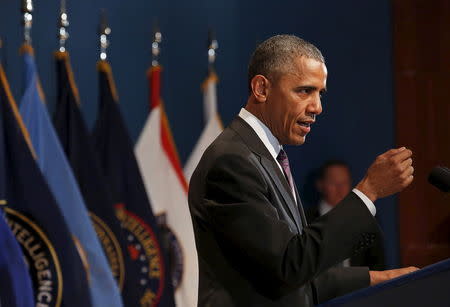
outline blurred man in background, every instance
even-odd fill
[[[318,204],[307,209],[305,212],[308,223],[312,223],[314,220],[330,211],[350,193],[352,188],[352,177],[349,165],[346,162],[338,160],[329,160],[322,165],[319,171],[316,183],[316,187],[321,196],[321,198]],[[363,252],[346,259],[340,265],[345,267],[352,266],[366,266],[373,270],[385,270],[385,263],[383,243],[381,237],[377,237],[372,246]]]

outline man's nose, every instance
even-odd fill
[[[308,106],[308,112],[313,114],[318,115],[322,113],[322,107],[320,94],[318,93],[313,99]]]

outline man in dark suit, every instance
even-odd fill
[[[352,177],[350,167],[345,161],[337,160],[329,160],[322,165],[319,170],[316,183],[316,187],[321,197],[317,205],[309,207],[305,211],[306,219],[308,223],[313,223],[315,219],[329,212],[349,194],[352,188]],[[373,270],[383,270],[385,266],[384,252],[382,236],[377,236],[372,245],[372,246],[360,253],[353,255],[337,265],[347,266],[366,266]]]
[[[198,306],[309,306],[366,286],[415,270],[411,268],[387,271],[370,271],[365,267],[332,268],[335,264],[368,247],[378,235],[378,226],[373,216],[376,211],[372,201],[399,191],[411,183],[413,170],[410,150],[405,148],[393,149],[378,157],[369,169],[365,177],[345,199],[329,213],[309,225],[305,219],[300,197],[293,182],[283,144],[302,145],[315,120],[322,110],[320,96],[325,91],[327,72],[322,55],[316,47],[294,36],[283,35],[270,38],[256,48],[249,65],[249,97],[245,107],[238,116],[218,137],[205,152],[191,179],[189,191],[189,206],[194,228],[199,264],[199,289]]]

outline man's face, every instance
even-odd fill
[[[329,205],[334,206],[338,204],[349,193],[351,189],[351,177],[350,172],[347,167],[340,165],[334,165],[327,168],[324,175],[323,179],[318,183],[318,188],[322,195],[323,200],[325,200]]]
[[[280,74],[271,80],[266,103],[266,124],[281,144],[300,145],[304,143],[306,136],[310,131],[310,126],[315,120],[315,116],[322,112],[321,99],[321,95],[326,89],[327,70],[325,64],[316,60],[302,56],[295,59],[292,66],[285,72]]]

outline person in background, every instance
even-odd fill
[[[330,211],[348,195],[352,189],[352,177],[350,167],[345,161],[337,160],[329,160],[323,164],[319,170],[316,186],[317,190],[320,194],[321,198],[318,204],[307,209],[305,213],[308,223],[313,223],[314,220]],[[374,242],[371,247],[362,252],[344,260],[340,265],[345,267],[352,266],[366,266],[373,270],[385,270],[385,259],[382,239],[379,235]]]

